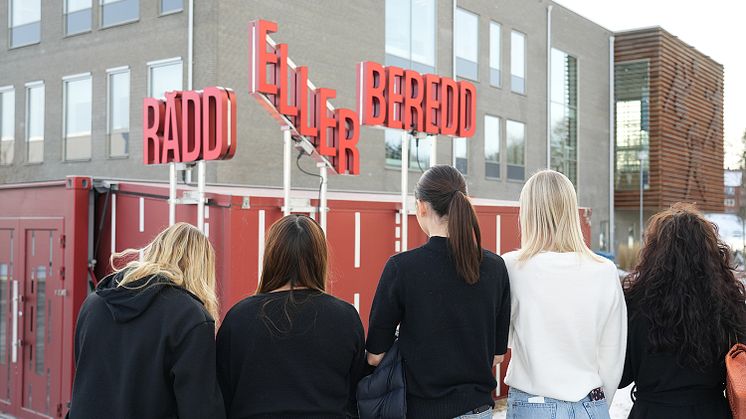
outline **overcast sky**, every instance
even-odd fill
[[[613,31],[653,26],[661,26],[666,30],[723,65],[725,69],[724,97],[725,149],[725,165],[735,167],[741,150],[740,139],[746,128],[746,0],[616,0],[554,0],[559,3]]]

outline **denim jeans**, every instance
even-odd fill
[[[528,399],[535,396],[513,388],[511,388],[508,395],[508,402],[507,419],[610,419],[609,411],[609,407],[606,400],[591,401],[588,396],[577,402],[573,402],[563,401],[544,397],[544,403],[529,403]]]
[[[489,409],[486,411],[481,413],[461,415],[453,419],[492,419],[493,417],[493,409]]]

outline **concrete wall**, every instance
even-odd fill
[[[94,3],[94,31],[64,39],[60,6],[43,1],[41,44],[8,51],[7,30],[0,33],[0,86],[16,85],[16,163],[10,168],[0,167],[0,183],[58,178],[70,174],[135,178],[166,178],[167,169],[141,165],[141,101],[146,92],[146,61],[182,56],[186,86],[186,54],[187,12],[159,17],[156,2],[142,1],[139,22],[107,29],[97,29],[99,2]],[[222,0],[218,2],[195,0],[195,66],[194,89],[218,84],[236,90],[238,102],[238,151],[234,161],[208,163],[208,182],[281,186],[282,139],[279,126],[248,93],[248,22],[258,18],[277,21],[280,29],[273,39],[289,44],[289,55],[297,64],[309,66],[309,77],[316,85],[338,90],[334,106],[356,108],[356,64],[364,59],[384,63],[385,33],[384,1],[362,2],[335,0],[294,2],[259,0]],[[505,119],[510,119],[526,123],[526,176],[546,166],[547,36],[546,32],[548,0],[460,0],[457,5],[479,15],[479,80],[474,82],[477,87],[477,130],[468,147],[469,171],[467,178],[471,193],[477,197],[517,200],[523,182],[506,180],[506,153],[501,153],[503,176],[498,181],[484,178],[484,114],[501,117],[501,150],[506,150]],[[592,208],[593,244],[597,248],[601,222],[609,219],[608,40],[611,32],[554,3],[552,36],[554,46],[578,58],[579,74],[578,191],[581,205]],[[62,163],[62,76],[88,71],[93,72],[93,160],[82,163]],[[131,69],[131,129],[130,158],[115,160],[106,158],[106,68],[129,65]],[[400,187],[400,169],[385,166],[384,131],[363,127],[360,136],[361,172],[359,177],[330,176],[329,188],[397,192]],[[40,165],[24,165],[25,82],[42,79],[46,81],[45,163]],[[436,14],[436,73],[452,77],[452,1],[438,0]],[[513,28],[526,34],[527,54],[526,95],[510,92],[510,33]],[[502,87],[496,89],[489,84],[489,21],[501,23]],[[437,150],[438,163],[452,163],[452,140],[439,136]],[[319,181],[293,168],[293,187],[316,188]],[[7,0],[0,0],[0,21],[7,21]],[[414,187],[420,172],[418,168],[410,173],[410,189]],[[308,158],[300,160],[307,170],[316,170]]]

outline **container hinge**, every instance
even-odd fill
[[[60,279],[63,280],[65,279],[65,268],[64,266],[60,268],[59,273]]]
[[[60,247],[64,249],[66,245],[66,235],[61,235],[60,240]]]
[[[62,403],[58,403],[57,406],[57,417],[62,417],[62,407],[63,409]]]

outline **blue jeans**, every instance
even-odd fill
[[[473,414],[468,414],[460,416],[459,417],[453,419],[492,419],[493,417],[493,409],[490,409],[486,411],[481,413]]]
[[[544,397],[544,403],[529,403],[528,399],[535,396],[513,388],[511,388],[508,395],[508,402],[507,419],[610,419],[609,408],[605,399],[592,402],[588,396],[577,402],[573,402],[563,401]]]

